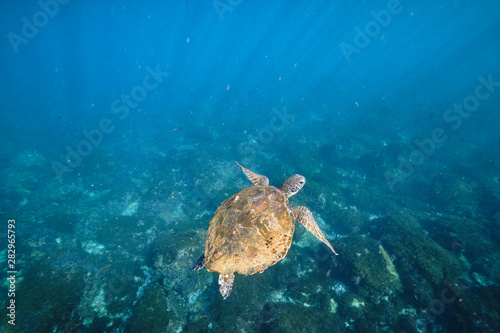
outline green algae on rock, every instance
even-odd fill
[[[354,277],[360,277],[360,283],[368,287],[377,293],[386,293],[391,294],[402,291],[402,285],[395,267],[389,256],[383,247],[376,241],[368,237],[362,235],[360,236],[347,237],[339,240],[343,250],[344,259],[346,263],[351,269]]]

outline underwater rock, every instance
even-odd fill
[[[29,196],[36,191],[40,185],[42,180],[45,180],[46,172],[45,157],[36,151],[23,151],[13,156],[9,156],[8,161],[4,161],[7,167],[0,170],[0,185],[7,200],[16,202],[17,205],[27,196]]]
[[[342,246],[343,259],[346,264],[351,268],[353,277],[360,277],[359,285],[367,289],[371,292],[390,295],[396,292],[402,292],[402,285],[398,274],[391,259],[383,247],[376,241],[363,235],[357,236],[341,238],[338,243]]]
[[[96,232],[96,240],[98,243],[105,244],[108,249],[123,249],[133,254],[138,254],[146,250],[156,236],[154,231],[156,230],[156,222],[150,218],[141,218],[130,216],[116,216],[113,218],[107,219],[99,224],[99,228]]]
[[[130,216],[134,215],[137,211],[139,204],[138,202],[134,202],[130,204],[124,209],[124,210],[121,214],[121,215],[126,216]]]
[[[441,178],[435,180],[433,188],[429,193],[433,193],[436,195],[429,200],[436,206],[446,210],[457,209],[468,211],[475,211],[478,206],[479,192],[477,186],[478,186],[476,181],[471,181],[471,179],[452,174],[445,174],[439,177]]]
[[[500,221],[500,184],[497,176],[492,180],[495,181],[495,185],[489,186],[487,188],[483,188],[479,191],[478,208],[478,212],[486,218],[494,222]]]
[[[396,213],[391,215],[384,219],[382,243],[394,253],[399,260],[408,260],[415,264],[421,274],[433,284],[440,284],[445,278],[452,279],[458,277],[465,269],[464,264],[459,260],[457,256],[445,249],[421,230],[415,218],[409,215]]]
[[[144,294],[134,309],[133,313],[128,322],[126,327],[126,331],[135,332],[167,332],[168,330],[170,319],[170,310],[165,301],[166,297],[164,290],[159,285],[153,284],[146,287]]]
[[[154,241],[150,249],[149,262],[155,270],[154,276],[151,277],[152,288],[161,288],[164,295],[164,301],[168,310],[168,325],[163,329],[167,332],[185,331],[188,323],[205,323],[206,318],[203,314],[203,310],[211,301],[214,295],[207,286],[215,283],[208,272],[197,274],[190,269],[202,250],[203,238],[202,233],[189,230],[176,232],[170,230],[158,236]]]
[[[412,215],[403,211],[388,213],[380,222],[378,231],[382,244],[394,257],[397,264],[398,272],[407,294],[413,296],[414,306],[428,308],[434,298],[439,300],[441,294],[450,283],[450,281],[459,281],[461,276],[466,270],[465,264],[459,259],[458,255],[443,248],[422,229],[417,221],[417,217],[421,219],[426,215],[413,212]],[[466,301],[460,303],[462,306]]]
[[[66,324],[71,322],[73,309],[77,306],[80,298],[80,292],[84,286],[85,271],[91,266],[86,253],[77,249],[73,243],[71,248],[65,249],[52,248],[52,251],[46,252],[39,256],[33,255],[28,263],[19,262],[23,270],[17,274],[16,297],[20,300],[16,310],[17,321],[16,327],[19,331],[34,332],[46,332],[63,330]],[[39,249],[51,247],[51,245],[41,243],[36,245]],[[38,253],[34,250],[33,254]]]
[[[482,223],[474,219],[468,218],[454,214],[441,214],[428,220],[423,223],[425,227],[433,238],[437,239],[444,248],[457,254],[464,254],[473,262],[484,257],[490,257],[496,252],[494,244],[488,240],[487,234]]]
[[[360,149],[358,143],[349,136],[340,134],[331,138],[330,143],[326,143],[322,145],[319,149],[319,154],[324,162],[324,163],[332,165],[336,165],[349,166],[358,156]]]
[[[83,328],[93,331],[102,331],[111,327],[115,329],[123,330],[129,318],[133,312],[133,304],[139,301],[144,296],[141,292],[141,287],[147,284],[149,278],[148,272],[141,267],[141,261],[134,261],[127,255],[123,252],[117,253],[106,251],[109,261],[102,263],[107,265],[98,268],[95,267],[85,275],[85,283],[80,292],[81,296],[80,301],[73,312],[72,317],[73,321]]]
[[[104,252],[105,246],[101,244],[99,244],[93,241],[85,241],[83,242],[82,243],[82,247],[87,253],[94,254],[103,254]]]
[[[51,184],[54,186],[48,195],[49,199],[54,202],[59,204],[63,203],[83,197],[84,193],[82,180],[80,177],[75,183],[69,184],[64,183],[56,185],[57,184]]]
[[[347,332],[345,324],[339,316],[333,313],[326,315],[323,312],[330,308],[330,304],[318,304],[317,306],[305,307],[300,304],[294,304],[274,303],[270,305],[266,303],[262,308],[259,320],[250,331],[271,332]]]

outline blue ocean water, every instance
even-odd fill
[[[296,1],[84,1],[69,0],[5,1],[0,4],[1,47],[0,52],[0,192],[1,328],[6,332],[499,332],[500,236],[500,3],[496,1]],[[292,207],[306,205],[338,257],[296,221],[292,243],[286,257],[260,274],[235,276],[231,294],[224,300],[219,292],[218,272],[191,269],[204,252],[208,226],[218,207],[229,197],[252,185],[235,162],[267,178],[276,188],[296,172],[307,178],[304,188],[289,200]],[[251,245],[243,236],[240,242],[226,243],[230,250]]]

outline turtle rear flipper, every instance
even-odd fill
[[[224,299],[226,299],[230,294],[231,293],[234,279],[234,274],[232,273],[230,274],[221,274],[220,273],[218,282],[220,286],[219,290]]]
[[[309,209],[303,206],[293,207],[293,210],[298,221],[309,231],[313,234],[321,241],[327,245],[336,255],[338,255],[335,251],[322,232]]]
[[[197,271],[201,269],[202,268],[204,268],[204,264],[205,258],[204,253],[197,261],[193,268],[194,271]]]

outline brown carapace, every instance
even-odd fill
[[[310,210],[303,206],[291,207],[288,198],[298,192],[305,185],[305,178],[299,175],[295,175],[286,180],[279,188],[270,185],[267,177],[255,173],[238,164],[253,185],[232,196],[222,203],[211,220],[207,234],[204,253],[198,260],[193,269],[198,270],[204,267],[209,271],[219,272],[219,279],[220,291],[224,299],[228,297],[231,292],[234,279],[234,273],[249,275],[262,272],[267,268],[285,257],[292,242],[296,219],[309,231],[328,246],[333,252],[337,254],[322,232],[314,219]]]

